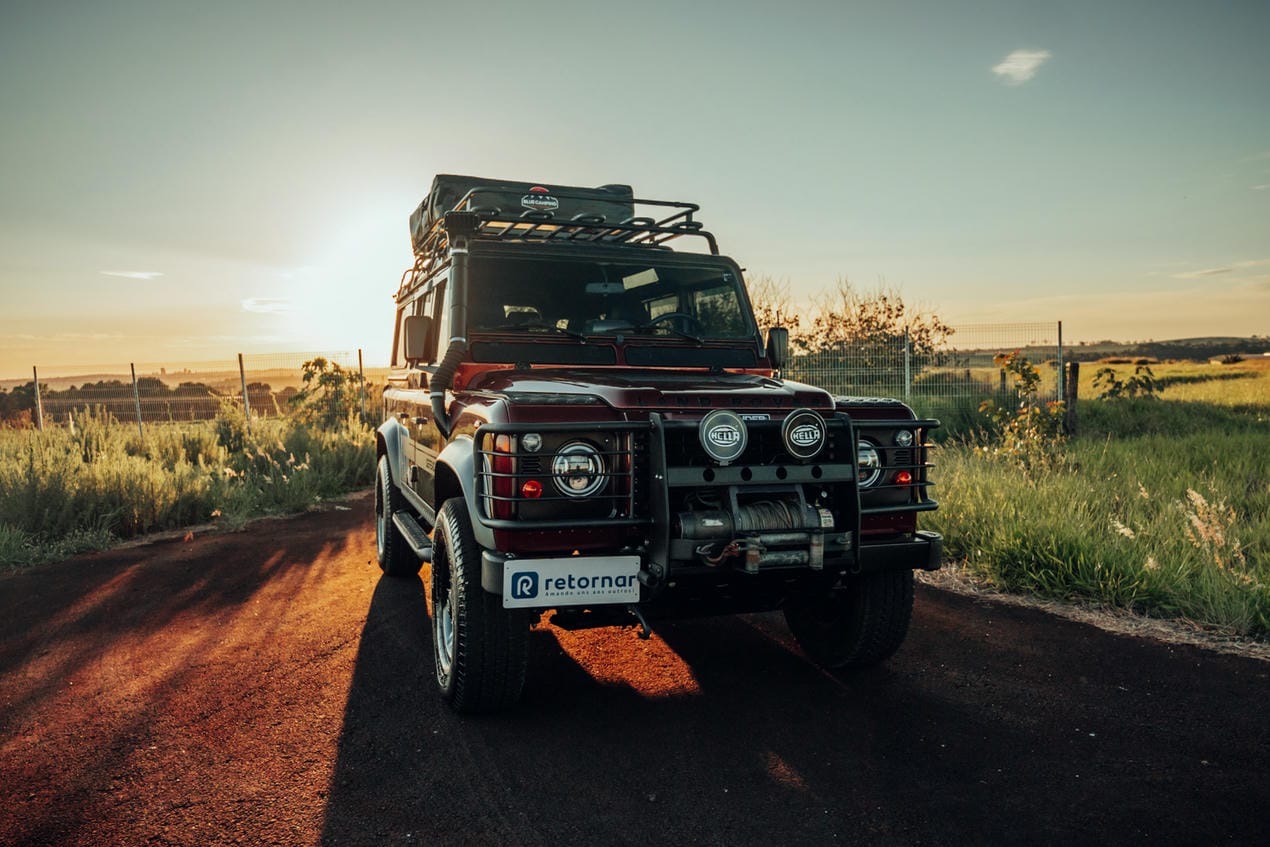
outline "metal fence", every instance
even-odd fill
[[[916,349],[905,333],[883,337],[866,343],[845,345],[825,351],[793,356],[785,373],[787,377],[823,388],[833,394],[903,399],[921,414],[937,414],[955,407],[976,407],[984,399],[1013,398],[1013,386],[993,358],[998,354],[1021,350],[1038,369],[1042,377],[1040,400],[1059,400],[1063,395],[1063,355],[1061,323],[975,324],[953,326],[953,330],[935,350]]]
[[[303,384],[303,363],[321,357],[359,375],[365,395],[363,413],[375,405],[385,369],[363,367],[361,350],[307,353],[247,354],[219,361],[179,364],[132,364],[112,367],[60,368],[54,376],[32,369],[41,389],[31,423],[38,425],[65,424],[88,409],[100,409],[119,419],[143,423],[213,419],[228,405],[241,412],[245,404],[252,417],[284,415]],[[1063,397],[1062,323],[1042,323],[958,325],[936,350],[922,350],[903,335],[888,336],[875,341],[793,356],[785,372],[786,377],[824,388],[832,394],[898,398],[912,405],[919,414],[947,417],[976,409],[983,399],[1011,400],[1014,392],[1003,370],[992,361],[996,354],[1021,350],[1042,373],[1041,400]],[[17,392],[20,380],[8,380]]]
[[[14,393],[38,385],[31,422],[39,427],[71,423],[77,415],[106,413],[121,421],[135,421],[140,424],[213,419],[227,407],[238,413],[250,412],[250,418],[280,416],[291,408],[291,399],[303,388],[304,363],[320,358],[358,376],[363,406],[374,401],[372,384],[376,375],[365,370],[360,350],[300,353],[240,354],[224,360],[174,364],[138,363],[110,366],[63,367],[46,373],[34,366],[31,381],[24,386],[14,379]]]

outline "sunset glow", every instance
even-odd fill
[[[1270,326],[1270,152],[1268,5],[1171,4],[1151,12],[1121,4],[1011,4],[1008,14],[928,2],[905,8],[856,3],[802,7],[646,4],[636,16],[602,5],[568,3],[550,16],[523,4],[442,5],[392,2],[311,13],[299,29],[289,12],[256,6],[176,9],[131,1],[73,9],[35,5],[9,10],[0,37],[0,90],[6,117],[0,152],[0,378],[94,364],[226,359],[238,353],[362,349],[372,364],[386,360],[393,291],[411,259],[406,220],[437,172],[468,173],[554,185],[632,184],[637,196],[701,203],[701,218],[749,274],[785,279],[804,305],[844,276],[866,287],[882,280],[952,323],[1062,321],[1071,341],[1266,334]]]

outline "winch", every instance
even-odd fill
[[[734,560],[747,572],[754,573],[765,567],[804,566],[816,570],[822,569],[824,560],[824,535],[834,529],[833,515],[829,510],[812,506],[804,501],[798,492],[780,491],[781,497],[766,497],[739,504],[733,488],[729,492],[730,508],[709,508],[680,512],[676,516],[675,527],[678,538],[693,542],[707,542],[693,545],[693,551],[706,565],[719,566]]]

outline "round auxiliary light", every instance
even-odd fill
[[[907,471],[899,471],[894,478],[897,485],[908,485],[912,483],[913,479],[911,472]]]
[[[704,416],[699,425],[699,440],[706,453],[720,464],[727,465],[741,456],[747,446],[748,432],[745,423],[735,412],[723,409],[717,409]]]
[[[599,491],[605,483],[605,468],[603,459],[598,450],[591,444],[581,441],[573,441],[562,446],[557,452],[552,462],[552,474],[555,485],[560,492],[570,497],[579,498],[589,497]]]
[[[541,483],[536,480],[528,480],[523,483],[521,489],[521,496],[527,499],[536,499],[541,497],[543,489]]]
[[[895,436],[895,443],[897,446],[906,448],[911,446],[914,440],[914,436],[912,432],[907,430],[899,430]]]
[[[882,474],[881,458],[879,452],[874,444],[866,440],[860,440],[857,445],[858,485],[862,488],[866,488],[876,484]]]
[[[825,445],[827,431],[823,418],[817,413],[808,409],[797,409],[789,414],[782,425],[781,434],[785,449],[793,457],[802,460],[809,460],[815,457]]]
[[[521,438],[521,446],[525,451],[532,452],[536,452],[540,449],[542,442],[540,434],[536,433],[525,433]]]

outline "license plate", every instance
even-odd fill
[[[504,608],[542,607],[547,608],[614,603],[630,603],[639,601],[638,573],[640,560],[638,556],[614,556],[610,557],[573,557],[554,559],[515,559],[504,562],[503,603]]]

